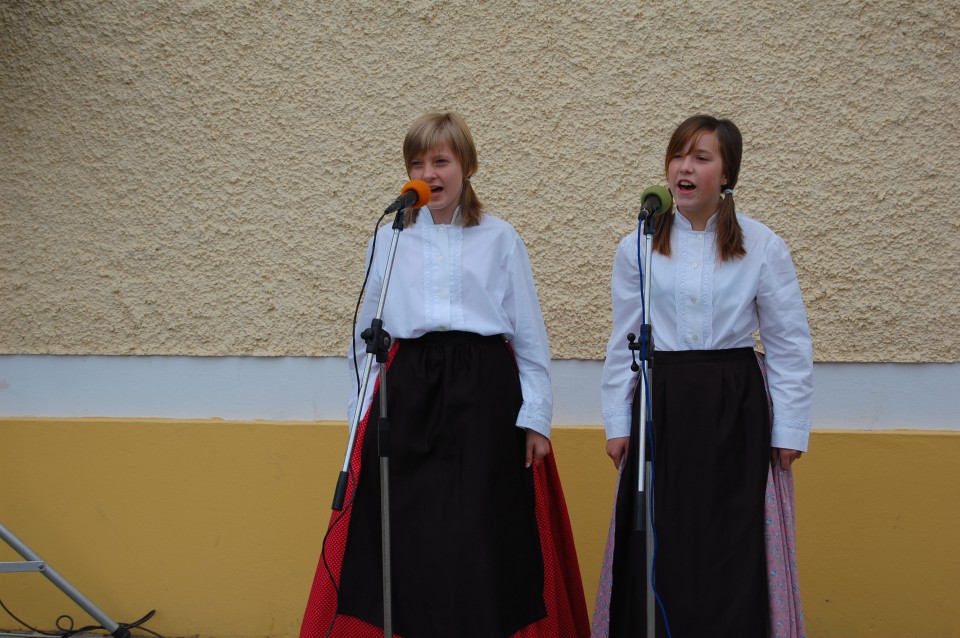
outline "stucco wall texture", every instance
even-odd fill
[[[400,146],[408,124],[424,110],[455,109],[467,118],[479,147],[480,169],[473,183],[490,210],[510,220],[528,243],[555,358],[600,359],[609,330],[609,274],[616,242],[635,225],[640,191],[663,180],[663,154],[670,132],[686,116],[702,111],[733,118],[745,135],[745,155],[736,196],[739,208],[780,232],[792,250],[809,310],[818,361],[960,361],[960,184],[956,170],[960,149],[960,3],[926,0],[584,2],[422,0],[305,2],[81,1],[0,2],[0,353],[243,355],[343,355],[361,279],[365,246],[380,213],[405,182]]]

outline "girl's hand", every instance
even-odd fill
[[[527,428],[526,433],[526,452],[525,467],[528,468],[541,462],[550,452],[550,443],[548,438],[533,430]]]
[[[771,457],[771,464],[785,471],[791,468],[792,463],[802,456],[802,452],[797,450],[778,448],[772,448]]]
[[[619,469],[624,457],[628,451],[629,443],[629,437],[616,437],[608,440],[606,446],[606,452],[614,462],[616,468]]]

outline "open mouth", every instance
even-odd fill
[[[687,180],[682,180],[677,183],[677,191],[685,193],[689,193],[696,189],[696,186],[691,182]]]

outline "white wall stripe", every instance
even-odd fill
[[[0,417],[101,417],[252,420],[345,420],[349,382],[345,358],[295,358],[116,356],[90,356],[0,355]],[[960,364],[904,364],[826,363],[815,365],[814,429],[896,429],[960,430]],[[601,361],[564,361],[551,364],[555,397],[554,425],[600,425],[599,389]]]

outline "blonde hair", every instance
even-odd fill
[[[717,249],[721,262],[746,255],[743,243],[743,233],[736,216],[736,210],[732,191],[737,182],[742,156],[742,137],[740,131],[733,122],[706,115],[696,115],[687,119],[676,128],[667,147],[665,159],[665,172],[669,177],[669,166],[672,157],[683,152],[689,141],[692,148],[703,133],[714,133],[717,138],[720,157],[727,182],[721,187],[723,194],[717,221]],[[670,256],[670,234],[674,219],[673,210],[661,217],[653,238],[653,248],[665,256]]]
[[[479,223],[483,206],[473,189],[469,178],[476,173],[478,165],[476,148],[471,134],[464,119],[456,112],[429,112],[416,119],[408,131],[403,142],[403,152],[406,169],[409,173],[413,160],[428,151],[449,143],[461,165],[464,177],[460,200],[460,223],[464,226],[474,226]],[[411,210],[406,217],[404,226],[410,226],[415,222],[419,212],[419,208]]]

